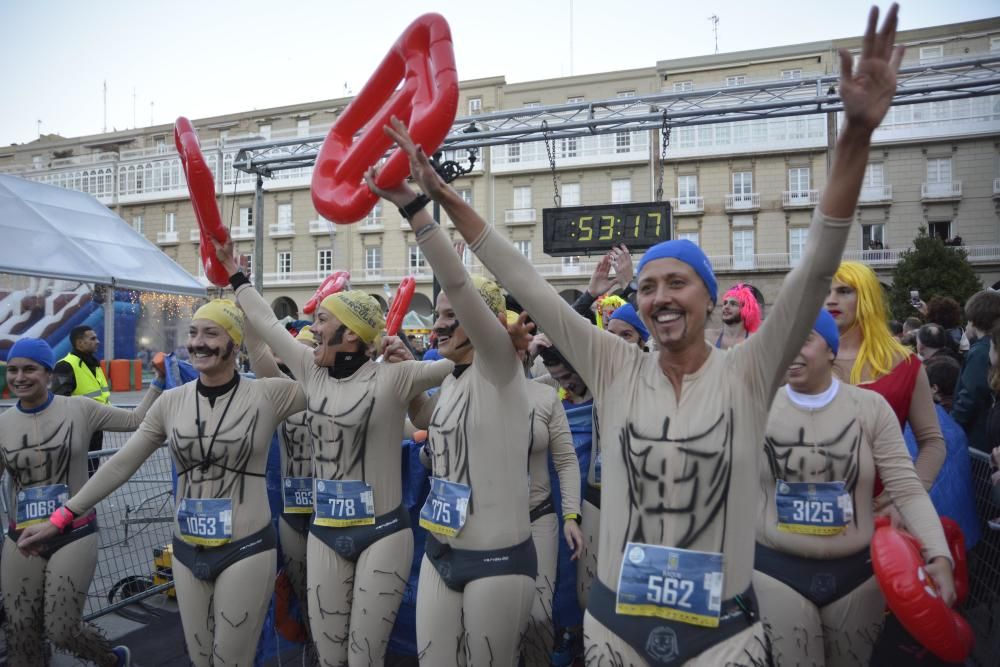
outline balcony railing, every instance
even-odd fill
[[[740,194],[725,194],[725,207],[727,211],[753,210],[760,208],[760,193],[742,193]]]
[[[272,238],[277,238],[290,237],[295,235],[295,226],[291,223],[280,223],[276,224],[270,224],[268,227],[268,235]]]
[[[671,199],[672,212],[677,215],[704,213],[704,198],[699,196],[690,196]]]
[[[231,237],[235,240],[247,240],[255,238],[255,230],[254,226],[239,226],[231,228],[230,233]]]
[[[813,207],[818,203],[818,190],[802,190],[798,191],[782,191],[782,204],[784,208]]]
[[[506,209],[505,214],[505,222],[508,224],[531,224],[535,222],[537,218],[537,211],[533,208],[516,208],[512,209]]]
[[[336,232],[336,225],[329,221],[322,219],[318,219],[309,221],[309,233],[314,235],[317,234],[327,234],[332,231]]]
[[[166,231],[162,232],[157,232],[157,245],[173,245],[179,243],[179,235],[177,231]]]
[[[365,218],[359,223],[358,228],[359,232],[363,233],[384,232],[384,225],[381,217],[372,217],[370,216]]]
[[[562,139],[555,139],[555,156],[560,168],[597,164],[637,162],[647,160],[650,152],[649,133],[642,131]],[[519,171],[544,170],[549,168],[549,161],[544,142],[529,142],[521,144],[492,147],[490,154],[492,171],[496,173]]]
[[[962,182],[939,182],[937,183],[923,183],[921,186],[921,198],[925,200],[947,200],[958,199],[962,197]]]
[[[193,229],[189,231],[189,240],[194,243],[200,244],[201,238],[199,229]]]
[[[891,184],[881,186],[864,186],[860,193],[858,202],[860,205],[871,204],[878,204],[891,202],[893,197]]]
[[[1000,178],[995,178],[993,182],[993,196],[1000,196]]]

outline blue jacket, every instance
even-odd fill
[[[983,337],[972,346],[967,354],[954,394],[951,417],[962,426],[968,437],[971,446],[987,453],[991,452],[986,431],[987,416],[992,402],[992,395],[988,384],[990,337]]]

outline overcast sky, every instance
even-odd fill
[[[358,91],[402,29],[421,12],[438,11],[448,19],[454,37],[459,75],[464,79],[501,75],[512,82],[649,66],[659,60],[708,54],[715,49],[710,15],[718,15],[718,51],[725,52],[850,36],[861,33],[869,2],[862,0],[819,1],[815,0],[709,0],[683,3],[676,0],[531,0],[402,2],[397,0],[262,1],[186,0],[0,0],[0,146],[34,140],[39,131],[71,137],[102,132],[104,125],[104,81],[107,85],[107,130],[171,122],[178,114],[195,118],[337,97]],[[901,4],[901,30],[991,17],[1000,14],[998,0],[914,0]],[[570,7],[573,13],[571,50]]]

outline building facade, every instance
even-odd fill
[[[836,119],[819,114],[676,128],[672,131],[663,174],[664,198],[672,201],[674,237],[690,239],[704,248],[724,284],[746,279],[759,286],[771,302],[783,276],[801,257],[810,218],[825,184]],[[390,207],[378,207],[357,225],[332,225],[315,214],[310,195],[311,167],[279,172],[264,182],[263,220],[254,220],[254,178],[231,167],[240,147],[262,141],[323,136],[350,100],[345,98],[195,120],[205,157],[215,174],[220,209],[241,254],[252,255],[255,225],[264,225],[263,267],[264,293],[279,315],[294,314],[333,269],[349,269],[353,285],[385,300],[404,276],[415,275],[419,287],[413,308],[429,314],[432,276],[407,223]],[[986,285],[1000,281],[1000,95],[894,107],[876,135],[845,258],[862,259],[886,275],[921,228],[944,239],[960,241]],[[597,258],[546,256],[542,251],[541,213],[559,193],[563,206],[652,200],[659,177],[660,132],[646,130],[558,140],[550,146],[556,163],[556,186],[544,142],[498,146],[481,150],[473,170],[453,184],[488,222],[503,231],[568,300],[584,289]],[[91,193],[194,275],[202,277],[197,226],[173,140],[172,126],[166,125],[70,139],[49,135],[28,144],[0,148],[0,171]],[[631,97],[660,92],[703,90],[836,73],[838,48],[860,50],[860,37],[666,61],[639,69],[508,84],[502,76],[462,82],[459,117],[506,109]],[[907,46],[904,66],[1000,54],[1000,18],[901,32],[898,40]],[[483,271],[473,256],[465,256],[470,271]],[[443,214],[442,225],[455,231]]]

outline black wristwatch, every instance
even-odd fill
[[[430,198],[421,192],[417,197],[408,204],[406,206],[398,208],[399,214],[406,220],[410,220],[412,216],[422,209],[430,202]]]
[[[638,292],[638,286],[636,280],[631,280],[622,292],[622,296],[625,300],[629,300],[630,296]]]

